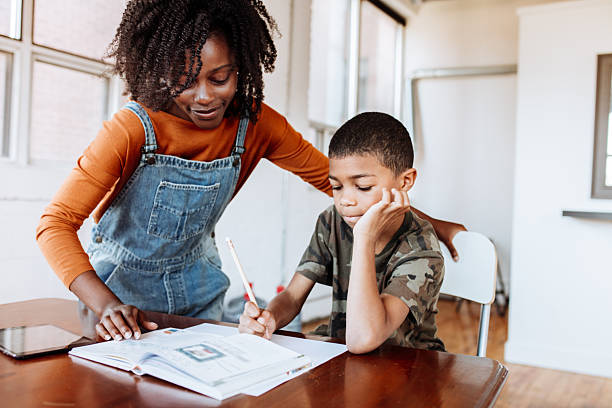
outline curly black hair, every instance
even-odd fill
[[[264,86],[262,68],[267,72],[273,72],[277,53],[272,37],[278,30],[275,22],[260,0],[130,0],[127,5],[115,36],[108,49],[107,56],[115,59],[113,71],[125,80],[127,92],[133,100],[137,101],[156,111],[166,108],[173,99],[191,86],[200,72],[202,65],[200,56],[203,45],[211,34],[222,32],[234,57],[239,72],[237,90],[231,105],[225,115],[248,115],[252,121],[256,121],[261,108]]]

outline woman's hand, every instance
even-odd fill
[[[96,324],[96,331],[99,336],[105,340],[109,340],[113,339],[117,340],[128,339],[132,337],[139,339],[141,335],[141,326],[148,330],[153,330],[157,329],[158,325],[151,321],[146,320],[142,311],[134,306],[116,303],[105,308],[100,317],[100,322]]]
[[[452,222],[442,220],[432,219],[430,221],[439,239],[445,244],[454,260],[456,262],[459,260],[459,256],[458,252],[454,246],[452,241],[455,235],[459,232],[464,231],[468,231],[464,225]]]
[[[135,306],[123,304],[117,296],[104,284],[93,270],[89,270],[77,276],[70,286],[70,290],[78,296],[79,298],[100,320],[95,326],[95,329],[100,338],[107,340],[113,339],[117,340],[133,338],[138,339],[141,334],[140,326],[148,330],[155,330],[158,326],[156,323],[146,320],[143,313]]]
[[[452,240],[458,232],[467,231],[466,227],[461,224],[437,219],[433,218],[419,210],[413,207],[412,211],[422,218],[430,222],[432,225],[438,237],[447,247],[454,261],[459,261],[459,256],[458,252],[454,246]]]

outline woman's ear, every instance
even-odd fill
[[[415,168],[411,168],[401,173],[399,177],[401,178],[401,190],[405,191],[409,191],[413,186],[415,182],[417,176],[417,172]]]

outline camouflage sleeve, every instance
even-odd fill
[[[304,253],[296,270],[296,272],[315,282],[330,286],[332,285],[332,256],[328,244],[331,231],[330,222],[326,216],[326,212],[322,212],[319,216],[310,242]]]
[[[411,259],[397,265],[393,271],[388,284],[382,292],[398,297],[409,307],[411,319],[416,325],[422,325],[427,310],[431,308],[437,301],[444,274],[444,267],[443,258],[441,257],[426,257]]]

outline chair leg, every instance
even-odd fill
[[[504,317],[507,311],[509,302],[509,296],[505,295],[503,291],[499,290],[497,290],[495,296],[495,306],[498,316],[503,317]],[[499,301],[500,298],[504,300]]]
[[[481,307],[481,311],[479,327],[478,343],[477,354],[480,357],[486,357],[486,353],[487,345],[489,324],[490,312],[490,304],[482,304]]]
[[[459,310],[464,300],[464,299],[459,297],[455,297],[456,305],[456,312],[459,312]]]
[[[501,317],[505,316],[508,307],[509,297],[506,293],[505,283],[502,276],[500,267],[498,262],[497,269],[497,281],[499,288],[495,293],[495,297],[494,301],[496,306],[497,314]],[[500,304],[500,301],[497,299],[501,296],[503,300],[503,304]]]

